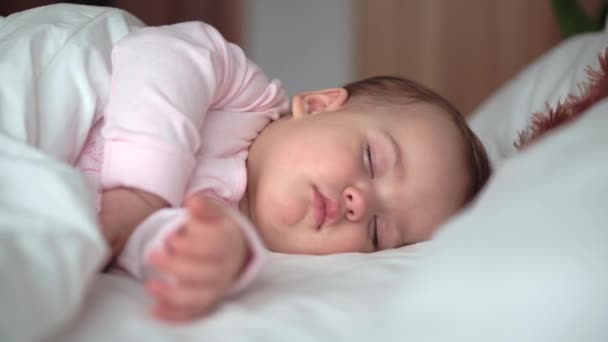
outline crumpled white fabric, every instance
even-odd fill
[[[55,333],[72,319],[80,308],[84,296],[108,253],[98,229],[89,190],[79,172],[70,166],[76,157],[97,114],[104,104],[108,86],[109,56],[106,49],[132,29],[142,26],[141,22],[125,12],[105,8],[68,5],[62,4],[21,12],[0,19],[0,308],[0,341],[34,341]]]

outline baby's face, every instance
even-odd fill
[[[297,117],[282,118],[268,126],[252,144],[248,160],[247,213],[258,228],[268,248],[276,252],[304,254],[328,254],[348,252],[370,252],[407,245],[428,239],[439,225],[463,206],[467,193],[468,177],[462,138],[457,128],[440,109],[428,104],[411,104],[399,113],[377,112],[335,111]]]

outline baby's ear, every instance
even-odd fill
[[[296,118],[310,114],[335,111],[341,108],[347,100],[348,96],[347,91],[343,88],[331,88],[314,91],[301,93],[294,96],[292,103],[292,112],[294,117]]]

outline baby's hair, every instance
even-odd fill
[[[344,86],[349,96],[347,106],[383,108],[390,109],[415,103],[427,103],[437,106],[448,114],[459,130],[464,140],[465,150],[471,182],[465,204],[469,202],[483,187],[491,175],[491,165],[485,149],[479,139],[470,128],[462,114],[447,100],[429,88],[411,80],[392,76],[377,76],[350,83]]]

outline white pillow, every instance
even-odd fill
[[[419,249],[420,257],[398,291],[386,293],[379,305],[385,309],[378,317],[377,328],[388,341],[390,336],[402,341],[552,341],[608,341],[608,209],[608,99],[592,108],[571,126],[556,131],[505,162],[497,171],[474,205],[443,227],[434,239]]]
[[[553,104],[577,88],[577,83],[587,79],[584,69],[589,64],[597,65],[597,55],[606,47],[608,32],[573,37],[547,53],[486,101],[471,119],[472,125],[488,149],[497,168],[495,173],[474,203],[459,215],[442,227],[434,239],[419,249],[420,258],[398,290],[386,293],[380,304],[384,309],[375,322],[381,340],[426,341],[608,341],[608,193],[608,100],[602,101],[591,108],[573,124],[559,128],[518,154],[512,145],[518,131],[525,128],[532,112],[542,110],[546,102]]]
[[[564,100],[571,92],[579,94],[579,84],[587,81],[586,66],[591,65],[597,68],[598,64],[598,54],[603,53],[608,44],[608,27],[602,32],[590,33],[573,37],[563,42],[542,56],[526,68],[517,76],[498,90],[475,110],[470,117],[469,122],[473,130],[477,134],[487,150],[496,169],[507,159],[517,152],[513,145],[517,138],[517,134],[528,126],[531,117],[534,112],[544,111],[546,104],[553,106],[560,100]]]

